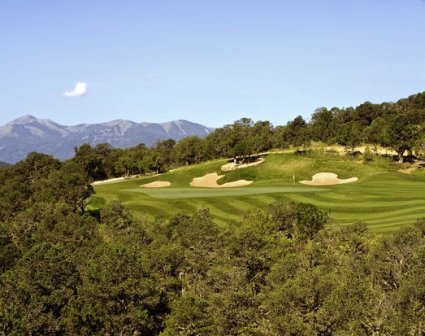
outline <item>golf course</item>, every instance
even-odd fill
[[[306,153],[286,152],[268,153],[261,157],[265,160],[261,164],[224,172],[220,168],[230,161],[224,160],[216,160],[196,165],[182,167],[160,175],[136,178],[95,185],[95,194],[91,196],[89,208],[100,209],[112,200],[118,200],[133,211],[136,217],[152,219],[158,216],[167,218],[179,212],[187,212],[192,213],[198,209],[208,208],[218,225],[225,226],[235,221],[249,209],[262,208],[273,202],[302,202],[312,204],[328,212],[332,219],[331,225],[342,225],[360,221],[365,222],[372,233],[389,233],[401,227],[410,225],[425,214],[425,170],[420,168],[403,173],[399,171],[401,166],[388,157],[375,155],[371,161],[365,163],[361,155],[357,157],[343,155],[334,151],[312,150]],[[315,174],[320,175],[338,176],[342,184],[326,183],[315,183],[310,181]],[[201,181],[212,178],[214,182],[207,187],[191,186],[197,179]],[[245,186],[237,186],[242,181]],[[234,183],[224,188],[229,183]]]

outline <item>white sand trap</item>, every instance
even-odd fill
[[[358,178],[357,177],[353,177],[348,179],[339,179],[336,174],[332,173],[322,172],[316,174],[312,176],[312,180],[310,181],[305,180],[299,182],[306,185],[318,186],[331,185],[333,185],[342,184],[354,182],[358,180]]]
[[[141,186],[141,187],[150,188],[162,188],[171,186],[171,183],[168,181],[156,181],[142,185]]]
[[[264,158],[260,158],[254,162],[245,164],[239,164],[232,162],[233,163],[228,163],[222,166],[221,169],[223,172],[232,171],[237,169],[241,169],[249,167],[256,166],[265,162],[265,160]]]
[[[207,174],[202,177],[193,178],[192,182],[189,184],[193,187],[219,188],[223,188],[238,187],[246,186],[252,183],[254,181],[240,180],[236,181],[227,183],[220,185],[217,184],[217,181],[225,175],[219,175],[216,173],[209,173],[211,174]]]

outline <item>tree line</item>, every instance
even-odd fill
[[[189,136],[177,142],[171,139],[157,142],[151,149],[142,144],[129,149],[116,149],[107,144],[100,144],[93,147],[87,144],[75,149],[75,161],[85,166],[86,173],[95,181],[113,177],[161,173],[178,166],[194,164],[217,158],[232,158],[236,161],[247,161],[257,154],[271,149],[292,147],[308,149],[313,141],[329,144],[339,144],[354,152],[356,147],[364,143],[370,144],[375,151],[380,146],[392,148],[397,154],[399,162],[403,162],[405,154],[424,155],[425,149],[425,91],[394,103],[375,104],[366,102],[354,108],[317,108],[309,122],[299,115],[285,125],[274,126],[268,121],[253,121],[249,118],[243,118],[223,127],[216,129],[204,138]]]

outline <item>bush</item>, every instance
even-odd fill
[[[374,158],[373,155],[373,154],[369,146],[368,145],[365,149],[363,156],[363,162],[366,163],[372,162]]]

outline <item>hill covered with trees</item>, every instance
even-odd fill
[[[193,214],[179,214],[170,219],[144,220],[134,217],[130,211],[117,201],[110,202],[99,212],[86,211],[87,200],[91,193],[90,179],[76,159],[63,163],[43,154],[32,154],[25,160],[13,166],[0,170],[0,327],[4,335],[38,334],[73,335],[111,334],[134,335],[295,335],[397,335],[420,334],[424,331],[425,288],[423,278],[425,239],[425,219],[418,219],[417,224],[384,237],[370,235],[362,222],[342,227],[329,218],[328,214],[311,205],[299,203],[273,203],[264,208],[247,210],[237,223],[225,227],[216,225],[207,209],[202,209]]]

